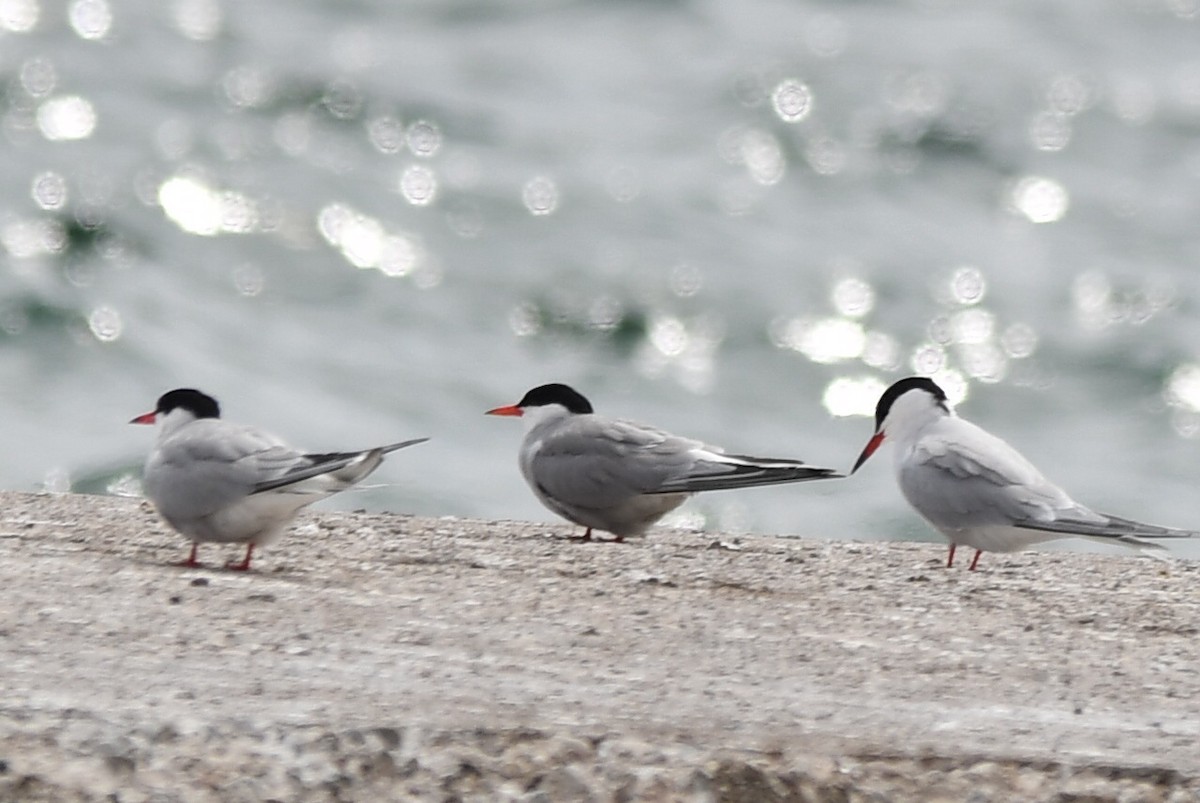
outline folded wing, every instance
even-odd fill
[[[792,460],[765,460],[739,455],[727,455],[700,442],[634,422],[585,415],[540,443],[531,461],[532,474],[547,495],[577,506],[600,507],[617,504],[633,495],[685,493],[837,477],[838,473]]]

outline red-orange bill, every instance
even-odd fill
[[[523,409],[515,405],[504,406],[485,411],[487,415],[511,416],[515,416],[519,417],[523,415]]]
[[[134,424],[154,424],[156,421],[156,411],[152,411],[136,417],[132,419],[129,423]]]
[[[851,474],[855,473],[864,462],[877,450],[884,440],[884,432],[876,432],[868,442],[852,468]]]

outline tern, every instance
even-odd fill
[[[320,454],[300,452],[273,435],[256,428],[221,420],[218,401],[195,389],[175,389],[159,397],[154,410],[134,418],[129,423],[158,425],[157,441],[144,466],[143,486],[147,496],[170,526],[192,542],[190,556],[178,565],[197,568],[197,547],[202,542],[237,543],[248,546],[243,561],[226,568],[249,571],[254,548],[278,540],[301,508],[352,486],[374,471],[387,453],[429,440],[425,437],[360,451]]]
[[[1162,547],[1146,539],[1195,537],[1198,533],[1146,524],[1094,511],[1072,499],[1065,491],[1045,478],[1031,463],[1006,442],[954,413],[943,390],[928,377],[907,377],[896,382],[883,393],[876,406],[875,431],[850,471],[853,475],[886,439],[896,443],[894,463],[898,485],[909,504],[951,543],[947,567],[952,566],[958,544],[976,549],[969,570],[975,570],[982,552],[1014,552],[1042,542],[1074,536],[1141,549]]]
[[[520,471],[540,501],[551,511],[587,529],[581,540],[591,540],[592,529],[613,533],[617,542],[640,534],[696,492],[842,477],[833,470],[811,466],[796,460],[761,458],[729,454],[718,448],[639,423],[599,416],[585,397],[565,384],[546,384],[528,391],[518,403],[486,411],[490,415],[524,417],[527,431],[519,452]]]

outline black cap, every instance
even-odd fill
[[[524,408],[557,404],[561,405],[573,414],[589,414],[593,412],[592,406],[586,398],[569,386],[559,383],[553,383],[537,387],[527,392],[516,406]]]
[[[893,404],[900,396],[912,390],[922,390],[932,395],[942,409],[948,411],[946,394],[933,380],[927,377],[912,376],[904,378],[892,384],[881,396],[877,404],[875,415],[875,427],[878,432],[888,415]]]

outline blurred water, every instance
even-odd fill
[[[335,500],[342,507],[553,520],[524,487],[514,464],[520,425],[481,414],[548,380],[573,383],[603,412],[640,419],[733,448],[847,467],[870,434],[874,398],[891,380],[911,372],[934,373],[972,418],[1011,441],[1086,504],[1159,523],[1200,527],[1192,499],[1200,437],[1200,238],[1200,5],[1193,0],[854,3],[721,0],[686,2],[423,2],[0,0],[0,180],[0,320],[5,488],[129,491],[151,434],[123,424],[172,386],[195,385],[220,398],[228,417],[262,424],[306,448],[344,448],[427,434],[435,440],[388,461],[373,487]],[[851,481],[710,495],[691,502],[676,521],[716,528],[861,539],[934,537],[901,500],[884,455]]]

